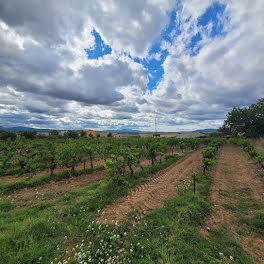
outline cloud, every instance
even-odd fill
[[[210,127],[218,127],[223,121],[227,112],[234,106],[247,106],[264,96],[264,62],[263,1],[257,0],[240,2],[201,0],[166,1],[162,0],[132,1],[104,1],[65,0],[29,1],[23,2],[15,0],[0,2],[0,121],[3,126],[24,125],[58,128],[106,128],[134,127],[153,131],[155,116],[158,121],[158,129],[163,131],[186,130]]]
[[[264,78],[262,73],[264,69],[264,33],[261,29],[263,25],[260,20],[261,14],[264,9],[263,1],[254,1],[251,5],[251,14],[249,18],[246,14],[248,5],[228,3],[223,16],[227,16],[231,19],[225,20],[225,26],[226,34],[212,37],[204,35],[201,41],[201,49],[197,55],[193,56],[191,50],[185,49],[188,44],[189,38],[196,34],[196,30],[203,30],[198,28],[189,32],[191,25],[197,25],[199,15],[207,9],[201,8],[202,12],[195,5],[196,11],[189,22],[182,28],[182,32],[168,48],[169,54],[163,64],[164,70],[164,75],[156,90],[153,92],[152,101],[161,112],[173,113],[185,120],[191,121],[200,120],[201,122],[213,120],[215,122],[223,120],[227,112],[234,106],[240,107],[256,102],[259,98],[264,96]],[[177,46],[181,42],[184,49],[179,50]],[[193,5],[187,13],[192,13]]]
[[[18,91],[23,92],[42,95],[65,100],[73,100],[90,104],[110,104],[123,98],[122,94],[117,91],[117,88],[133,84],[141,88],[142,90],[146,89],[147,74],[144,68],[126,56],[114,53],[106,56],[104,59],[95,62],[84,61],[78,71],[77,77],[73,70],[64,65],[59,62],[65,60],[65,57],[60,54],[58,50],[50,49],[31,42],[25,42],[22,50],[18,47],[8,47],[9,42],[2,39],[1,40],[5,49],[1,50],[0,54],[3,59],[0,66],[0,74],[1,78],[0,85],[5,86],[10,86]]]
[[[6,1],[0,3],[0,16],[3,21],[22,35],[30,36],[45,45],[50,46],[61,44],[65,44],[71,36],[78,36],[84,31],[85,27],[95,28],[99,33],[105,42],[117,51],[130,53],[133,57],[142,55],[146,52],[154,38],[156,38],[168,21],[166,14],[174,5],[174,1],[170,0],[164,1],[159,0],[153,1],[142,1],[138,0],[125,2],[120,0],[112,1],[105,0],[99,1],[92,1],[78,0],[74,1],[66,0],[60,0],[56,1],[50,0],[45,1],[37,0],[31,0],[23,3],[20,0]]]

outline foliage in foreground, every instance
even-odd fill
[[[100,210],[118,198],[128,194],[128,189],[143,181],[147,177],[158,171],[167,167],[183,156],[178,155],[174,155],[160,163],[156,163],[152,166],[147,167],[142,171],[135,172],[134,177],[127,176],[127,181],[116,184],[116,181],[110,178],[87,186],[82,190],[71,192],[61,197],[61,199],[55,202],[41,202],[35,206],[22,209],[13,209],[11,202],[0,202],[0,264],[15,263],[25,264],[32,263],[49,263],[57,258],[58,262],[72,244],[80,243],[86,229],[92,222]]]
[[[69,259],[69,263],[75,264],[80,263],[134,263],[138,264],[165,263],[229,263],[229,262],[246,264],[253,263],[251,259],[243,250],[230,236],[224,229],[216,230],[211,230],[209,239],[207,240],[199,233],[198,228],[203,222],[206,216],[210,215],[210,204],[206,199],[210,189],[210,170],[207,170],[205,174],[200,169],[197,175],[197,191],[193,194],[192,182],[185,182],[177,198],[171,199],[165,202],[165,206],[159,209],[153,210],[149,215],[144,211],[135,211],[130,214],[130,221],[119,223],[113,223],[114,227],[110,225],[93,222],[86,228],[83,238],[72,250],[73,259]]]

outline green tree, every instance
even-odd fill
[[[91,168],[95,167],[93,165],[93,158],[95,154],[97,151],[96,152],[97,146],[94,144],[88,144],[90,145],[86,145],[84,151],[85,151],[85,155],[89,157],[90,163]]]
[[[36,139],[37,133],[36,131],[22,131],[18,134],[20,134],[20,136],[25,138],[26,139]]]
[[[109,175],[115,180],[119,181],[121,176],[124,175],[124,168],[125,162],[123,158],[122,157],[118,157],[118,155],[116,155],[112,154],[111,157],[112,157],[112,161],[108,160],[107,159],[104,165],[107,170]]]
[[[13,142],[9,139],[7,141],[0,144],[0,175],[3,175],[9,169],[16,166],[13,164],[15,153],[16,146],[16,142],[17,141]]]
[[[72,130],[69,130],[64,133],[64,138],[68,138],[77,139],[79,137],[77,132]]]
[[[124,165],[127,165],[129,167],[130,173],[133,177],[134,173],[132,165],[133,167],[133,165],[137,167],[138,165],[139,167],[138,159],[136,155],[136,153],[135,149],[130,148],[126,147],[122,148],[121,148],[119,152],[120,156],[122,157],[124,161]]]
[[[5,140],[9,139],[14,140],[16,139],[16,133],[14,132],[4,131],[0,131],[0,140]]]
[[[59,132],[56,130],[51,130],[49,133],[49,138],[52,139],[57,139],[59,136]]]
[[[160,158],[160,164],[162,160],[162,156],[163,158],[166,154],[168,150],[168,147],[166,143],[164,142],[158,142],[156,146],[156,151],[158,156],[159,154]]]
[[[78,144],[71,139],[68,139],[66,143],[67,144],[59,144],[58,147],[59,147],[58,151],[59,159],[58,163],[61,165],[71,169],[71,173],[74,173],[75,167],[77,165],[81,158],[81,152]]]
[[[82,130],[80,134],[80,137],[86,137],[86,134],[84,130]]]
[[[232,136],[237,136],[254,137],[252,138],[264,136],[264,97],[255,104],[250,105],[249,107],[239,108],[233,108],[228,114],[223,126],[218,131],[229,131]]]
[[[57,153],[57,150],[58,148],[56,144],[53,143],[55,142],[47,142],[43,147],[41,150],[41,157],[44,163],[46,168],[48,167],[50,170],[50,174],[52,177],[54,173],[54,169],[56,168],[59,163],[59,157]]]
[[[146,158],[150,160],[151,160],[152,164],[153,166],[155,161],[156,161],[157,153],[157,144],[154,142],[152,142],[147,149],[146,154]]]

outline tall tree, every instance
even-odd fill
[[[252,138],[264,136],[264,97],[255,104],[250,105],[249,107],[239,108],[233,108],[228,114],[223,126],[218,130],[228,132],[229,131],[232,136],[237,136],[254,137]]]

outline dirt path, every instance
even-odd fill
[[[231,145],[226,145],[222,147],[218,161],[212,174],[212,188],[210,194],[210,199],[214,205],[212,214],[206,222],[206,227],[216,229],[223,226],[231,233],[233,237],[254,260],[258,263],[264,263],[264,241],[258,235],[253,233],[245,224],[241,224],[238,220],[251,218],[258,212],[263,212],[264,206],[263,200],[264,196],[264,192],[261,182],[245,157],[245,153],[238,147]],[[207,236],[208,236],[208,230],[200,230]]]
[[[11,200],[17,209],[28,206],[31,206],[43,201],[47,202],[48,201],[54,201],[58,199],[62,196],[71,191],[75,191],[80,189],[84,187],[89,184],[105,179],[107,174],[106,170],[102,170],[98,171],[94,171],[90,174],[86,174],[76,177],[72,177],[68,179],[63,179],[59,181],[51,181],[40,186],[29,188],[22,189],[11,194],[2,196],[0,200]],[[151,160],[141,159],[141,165],[144,167],[151,165]],[[140,167],[133,167],[134,171],[140,170]],[[130,169],[126,168],[128,174]]]
[[[52,181],[44,185],[32,188],[28,188],[17,191],[7,196],[3,196],[0,200],[11,200],[17,209],[27,206],[31,206],[36,204],[42,201],[54,201],[58,199],[63,195],[71,191],[74,191],[82,188],[92,183],[96,182],[105,178],[105,171],[95,171],[90,174],[81,175],[77,177],[72,177],[68,179],[64,179],[59,181]]]
[[[138,210],[140,211],[153,209],[158,208],[163,206],[163,201],[170,198],[174,197],[176,194],[176,190],[175,185],[180,182],[181,179],[188,179],[197,169],[201,165],[202,157],[201,150],[200,150],[186,156],[178,161],[167,168],[157,173],[150,178],[147,183],[139,186],[131,191],[129,195],[125,198],[117,201],[113,204],[105,208],[102,214],[97,220],[101,222],[107,221],[112,224],[112,221],[116,221],[120,222],[126,218],[128,213],[134,211]]]

